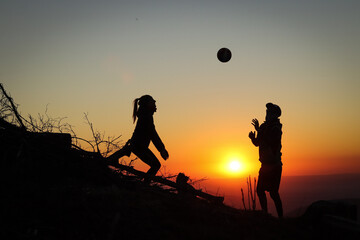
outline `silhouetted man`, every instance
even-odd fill
[[[266,103],[266,118],[264,123],[259,126],[259,123],[257,119],[252,119],[252,124],[255,128],[256,132],[250,132],[249,137],[255,146],[259,147],[259,159],[261,163],[258,179],[257,192],[262,210],[268,212],[265,190],[269,192],[271,197],[274,201],[279,218],[283,216],[282,202],[279,193],[279,187],[282,173],[281,148],[282,125],[279,119],[281,115],[281,110],[279,106],[271,103]]]

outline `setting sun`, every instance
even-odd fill
[[[233,156],[229,156],[225,159],[224,160],[223,171],[226,175],[236,177],[234,176],[239,176],[245,173],[246,171],[246,167],[242,158],[236,155],[231,155]]]
[[[215,174],[220,177],[231,178],[235,178],[242,177],[250,175],[254,175],[258,170],[257,161],[248,161],[251,159],[256,158],[247,148],[241,145],[236,145],[232,143],[228,143],[222,146],[218,146],[217,148],[213,148],[212,151],[208,152],[206,157],[209,159],[214,158],[214,173]]]
[[[229,170],[229,171],[234,172],[240,172],[242,169],[242,164],[238,161],[240,160],[232,160],[229,164],[228,166]]]

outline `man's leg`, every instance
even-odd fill
[[[279,218],[282,218],[283,216],[283,210],[282,203],[279,192],[279,188],[281,179],[282,171],[282,165],[278,166],[274,166],[276,167],[273,169],[271,180],[272,184],[270,192],[270,195],[273,200],[274,201],[277,212]]]
[[[266,194],[264,190],[257,188],[257,193],[261,207],[264,212],[268,213],[267,202]]]
[[[273,200],[274,201],[277,212],[279,218],[282,218],[283,217],[283,213],[282,202],[280,196],[278,192],[272,191],[271,193],[270,191],[270,195]]]
[[[265,187],[264,187],[266,183],[265,182],[265,176],[261,167],[259,173],[258,177],[257,192],[257,193],[261,207],[264,212],[268,213],[267,203],[267,199],[265,191]]]

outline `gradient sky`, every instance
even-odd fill
[[[90,132],[82,116],[86,111],[97,130],[104,131],[109,135],[122,135],[124,141],[130,138],[134,128],[131,117],[133,99],[149,93],[157,100],[158,111],[154,116],[157,129],[170,154],[169,161],[163,162],[168,172],[175,173],[182,171],[191,176],[200,177],[233,176],[223,169],[231,158],[241,159],[244,169],[243,174],[255,175],[259,167],[257,150],[249,141],[248,132],[252,130],[251,119],[256,117],[262,122],[265,116],[265,104],[270,101],[282,107],[284,175],[298,175],[360,172],[360,1],[335,0],[189,1],[91,1],[63,0],[53,1],[1,0],[0,5],[0,81],[20,105],[19,109],[22,115],[44,113],[48,104],[48,113],[54,117],[68,117],[67,121],[74,126],[78,136],[89,138]],[[216,57],[217,50],[225,46],[232,51],[233,57],[229,63],[220,63]]]

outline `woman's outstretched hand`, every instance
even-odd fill
[[[165,149],[160,152],[161,156],[164,160],[167,160],[169,157],[169,155],[166,149]]]

